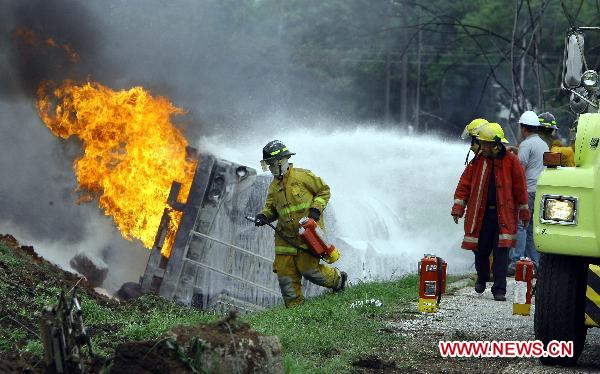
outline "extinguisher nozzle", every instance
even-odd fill
[[[340,252],[334,247],[333,251],[330,254],[323,257],[324,261],[325,261],[329,264],[331,264],[337,261],[338,261],[341,256]]]

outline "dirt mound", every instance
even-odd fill
[[[61,289],[69,290],[77,285],[79,295],[84,294],[100,305],[117,305],[118,303],[96,293],[87,281],[75,274],[65,271],[38,255],[32,246],[21,246],[12,235],[0,235],[0,300],[2,318],[0,320],[0,360],[4,360],[0,365],[0,373],[15,371],[20,372],[40,367],[39,349],[37,354],[23,354],[23,349],[32,341],[39,341],[40,332],[39,325],[40,312],[45,305],[57,302]],[[27,362],[32,366],[27,366]]]
[[[26,260],[18,273],[15,273],[15,267],[0,261],[0,276],[10,268],[11,271],[10,278],[19,280],[18,284],[25,288],[34,288],[42,282],[48,282],[58,286],[76,285],[80,289],[84,289],[89,295],[104,301],[108,301],[109,299],[97,293],[93,290],[94,286],[85,279],[76,274],[66,271],[55,265],[47,261],[41,256],[37,254],[32,246],[21,246],[15,238],[9,234],[4,235],[0,235],[0,242],[9,247],[12,251],[12,255],[18,260]]]
[[[252,330],[250,326],[238,320],[237,313],[232,312],[226,319],[213,324],[190,326],[175,326],[161,339],[157,341],[133,342],[121,344],[117,347],[114,360],[111,369],[111,373],[157,373],[181,373],[193,371],[211,373],[227,373],[231,372],[244,373],[283,373],[282,347],[277,337],[265,337]]]
[[[84,310],[83,318],[88,334],[94,341],[97,351],[102,351],[108,362],[103,359],[92,359],[85,348],[83,358],[87,372],[97,373],[110,366],[110,373],[183,373],[192,372],[219,373],[223,372],[250,373],[283,373],[282,348],[278,338],[262,336],[238,319],[238,313],[233,313],[222,320],[207,324],[168,327],[152,326],[153,331],[160,330],[159,334],[143,332],[141,328],[130,330],[146,318],[151,320],[156,319],[166,324],[172,318],[214,321],[214,316],[201,314],[197,311],[175,305],[157,295],[146,294],[129,301],[119,302],[96,293],[86,279],[63,270],[36,254],[32,247],[22,246],[10,235],[2,235],[0,239],[0,303],[2,310],[0,321],[0,373],[23,372],[42,372],[43,368],[39,325],[40,313],[45,306],[56,303],[60,293],[78,287],[77,296]],[[133,284],[124,289],[133,295],[137,289]],[[160,334],[164,334],[159,339],[147,340]]]
[[[188,373],[193,370],[188,366],[179,358],[177,349],[169,340],[161,340],[159,341],[129,342],[118,345],[110,372],[118,374],[149,373]]]
[[[62,287],[70,289],[75,286],[79,289],[79,293],[83,292],[94,299],[102,305],[117,304],[117,302],[94,291],[94,286],[88,282],[85,278],[73,273],[64,270],[52,263],[47,261],[41,256],[37,254],[32,246],[21,246],[15,238],[11,235],[0,235],[0,242],[9,248],[12,252],[4,260],[0,259],[0,281],[13,286],[14,292],[10,295],[17,299],[22,296],[33,296],[38,293],[43,288],[60,288]],[[29,304],[26,299],[23,305]]]
[[[0,235],[0,240],[5,244],[10,247],[14,250],[17,251],[23,255],[29,256],[34,263],[40,263],[44,261],[42,257],[37,254],[32,246],[20,246],[17,240],[10,234]]]

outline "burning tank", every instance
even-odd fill
[[[252,216],[262,208],[271,176],[259,176],[254,169],[197,152],[190,147],[180,128],[173,123],[172,117],[186,113],[164,97],[155,97],[142,87],[116,91],[93,81],[82,83],[66,81],[59,85],[46,81],[39,87],[36,105],[41,119],[55,136],[63,138],[78,137],[82,146],[82,155],[73,162],[81,202],[97,201],[105,214],[112,217],[123,237],[128,240],[138,240],[152,252],[140,282],[141,292],[155,292],[170,300],[202,309],[214,308],[249,310],[275,305],[281,301],[277,280],[272,271],[274,252],[273,232],[265,228],[258,229],[243,217]],[[317,288],[308,286],[306,295],[319,293]]]
[[[142,292],[155,292],[168,299],[197,308],[223,311],[233,307],[243,311],[251,311],[273,306],[281,302],[281,298],[277,279],[272,270],[274,251],[273,232],[267,228],[257,228],[243,217],[253,216],[262,208],[271,176],[257,175],[256,169],[217,158],[209,154],[197,153],[189,148],[187,152],[193,154],[198,161],[186,204],[177,201],[181,186],[178,182],[173,183],[147,266],[141,281]],[[168,243],[170,210],[182,212],[181,220],[176,230],[172,244]],[[308,296],[317,294],[319,289],[308,282],[304,285]],[[163,249],[170,244],[171,248],[167,252]]]

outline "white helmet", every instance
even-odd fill
[[[535,127],[537,127],[541,126],[539,119],[536,113],[532,111],[525,111],[521,116],[519,119],[519,124]]]

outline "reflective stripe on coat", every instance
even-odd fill
[[[265,215],[270,222],[277,220],[277,228],[296,245],[307,248],[303,240],[298,236],[299,224],[300,219],[307,216],[310,208],[318,209],[322,213],[330,199],[330,188],[322,179],[306,169],[295,168],[290,163],[288,171],[281,180],[274,178],[269,187],[265,205],[261,213]],[[297,254],[297,249],[291,246],[275,234],[275,254]],[[323,216],[318,223],[323,230],[324,226]]]
[[[501,157],[494,160],[478,155],[466,167],[461,176],[454,195],[454,204],[452,208],[452,214],[461,217],[466,213],[464,225],[465,234],[461,247],[465,249],[476,250],[478,245],[479,235],[482,226],[485,209],[490,173],[492,166],[495,173],[497,197],[496,210],[498,214],[499,232],[498,247],[510,248],[516,246],[517,223],[519,219],[527,221],[531,218],[527,203],[528,199],[526,182],[524,172],[517,156],[509,152],[503,151]]]

